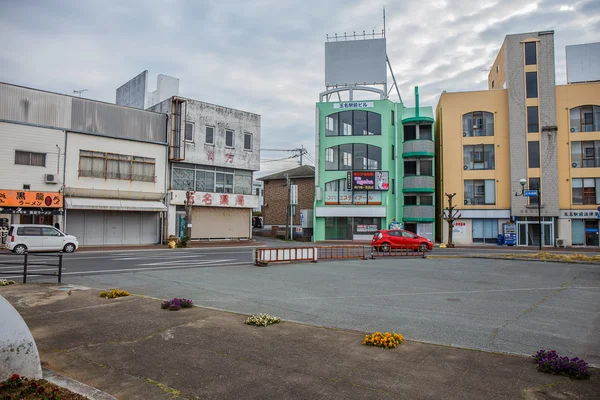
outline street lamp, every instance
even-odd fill
[[[538,231],[539,239],[539,250],[541,253],[542,247],[542,235],[541,212],[541,195],[539,187],[539,182],[535,189],[525,189],[525,184],[526,186],[527,180],[523,178],[519,180],[519,182],[522,188],[521,194],[515,192],[515,196],[533,197],[537,197],[538,213],[538,225],[539,233]]]

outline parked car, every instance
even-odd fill
[[[388,251],[393,248],[413,248],[425,252],[433,249],[433,245],[431,241],[426,238],[405,230],[395,229],[391,230],[381,230],[376,233],[375,234],[372,239],[371,246],[382,251]]]
[[[15,224],[10,226],[7,239],[8,249],[17,254],[21,254],[27,251],[63,251],[69,253],[75,251],[78,247],[78,241],[76,237],[64,233],[54,227],[45,225],[23,224]]]

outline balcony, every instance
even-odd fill
[[[435,219],[435,211],[433,205],[407,205],[403,207],[403,220],[406,222],[433,222]]]
[[[423,192],[430,193],[434,192],[435,186],[434,176],[407,176],[403,178],[403,187],[402,191],[405,193],[414,193]]]
[[[403,152],[402,154],[404,158],[411,157],[433,157],[435,154],[434,142],[430,140],[410,140],[403,143]]]

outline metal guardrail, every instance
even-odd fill
[[[271,262],[309,261],[317,262],[317,247],[294,247],[292,248],[259,248],[255,249],[255,258],[254,256],[255,265],[260,266],[266,265]]]
[[[421,250],[416,246],[406,246],[402,247],[397,247],[391,248],[386,251],[379,249],[381,248],[371,247],[371,259],[375,259],[377,257],[417,257],[426,258],[426,252]]]
[[[349,259],[358,258],[363,260],[367,260],[368,256],[369,247],[365,246],[349,245],[341,246],[319,246],[317,253],[318,259]]]
[[[12,261],[9,262],[0,260],[0,265],[15,266],[15,269],[22,264],[23,268],[23,271],[0,272],[0,275],[23,275],[23,284],[27,283],[27,276],[58,276],[58,283],[62,283],[62,273],[63,255],[62,251],[57,254],[49,254],[47,253],[37,254],[26,252],[22,254],[6,254],[3,256],[24,256],[23,261],[19,263]],[[46,273],[34,271],[27,271],[30,266],[40,266],[57,267],[59,270],[55,273]],[[29,257],[54,257],[58,258],[58,264],[53,264],[45,262],[31,262]]]
[[[319,260],[346,259],[359,259],[364,260],[371,259],[375,259],[379,257],[417,257],[426,258],[426,252],[421,250],[416,246],[395,247],[384,251],[375,247],[352,245],[339,245],[335,246],[294,247],[286,248],[255,248],[254,264],[258,266],[264,266],[274,262],[310,261],[315,263]]]

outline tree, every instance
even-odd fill
[[[455,207],[452,203],[452,200],[456,193],[445,193],[445,195],[448,199],[448,208],[442,213],[441,217],[448,222],[448,241],[447,246],[454,249],[453,234],[453,230],[454,222],[462,217],[459,211],[455,211]]]

